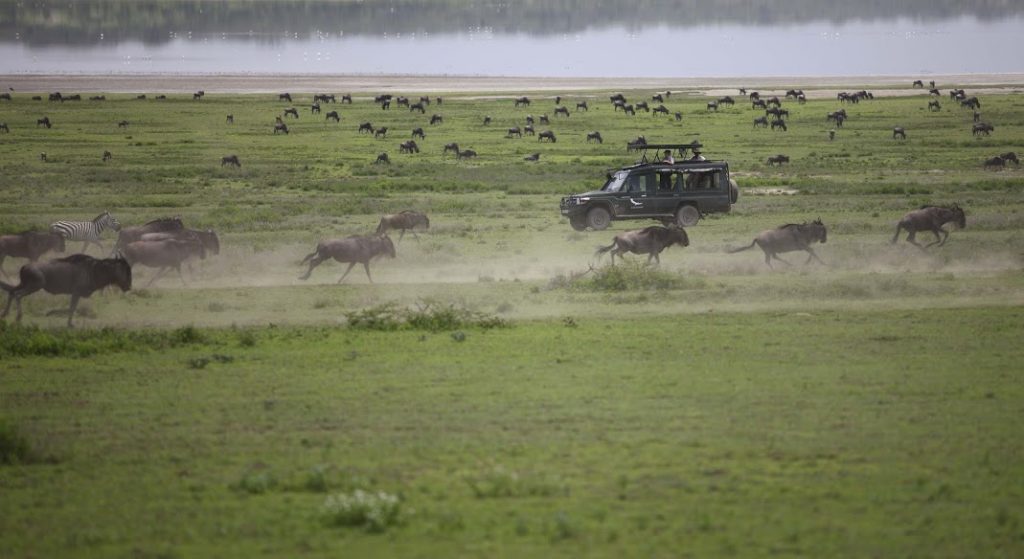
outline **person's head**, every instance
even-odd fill
[[[664,155],[666,158],[671,156],[671,151],[667,149],[665,150],[664,151]]]

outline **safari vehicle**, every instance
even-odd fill
[[[613,220],[654,219],[668,225],[694,226],[704,214],[729,211],[738,198],[737,184],[730,179],[728,162],[705,160],[700,155],[701,144],[695,142],[686,144],[631,144],[629,148],[642,150],[643,154],[639,163],[610,172],[604,185],[598,190],[563,197],[559,208],[575,230],[582,231],[589,227],[595,230],[605,230]],[[674,162],[648,161],[646,153],[661,154],[665,149],[676,153]],[[687,157],[687,151],[693,151],[694,157]]]

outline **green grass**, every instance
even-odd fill
[[[1024,306],[1024,170],[982,170],[983,159],[1024,145],[1024,106],[1018,94],[983,95],[984,118],[997,126],[992,137],[972,138],[969,111],[926,112],[927,97],[885,97],[847,107],[852,117],[829,143],[824,115],[840,106],[829,99],[785,106],[793,112],[788,133],[752,130],[748,104],[708,114],[703,96],[679,91],[665,104],[684,120],[613,113],[603,90],[564,96],[569,107],[585,97],[592,110],[555,119],[553,100],[536,93],[532,109],[513,109],[512,98],[449,93],[423,117],[398,106],[384,112],[367,98],[323,109],[342,112],[338,126],[309,117],[309,92],[295,97],[301,116],[288,136],[271,134],[272,118],[288,105],[269,95],[170,96],[166,102],[108,93],[106,102],[47,103],[20,92],[0,110],[12,133],[0,135],[0,234],[42,227],[57,219],[88,219],[107,209],[128,226],[170,214],[221,234],[222,253],[146,288],[154,270],[136,267],[132,292],[101,292],[82,302],[74,331],[63,328],[68,297],[36,294],[24,300],[25,326],[0,325],[0,540],[4,557],[687,556],[1004,557],[1022,555],[1020,328]],[[608,169],[633,162],[623,144],[639,134],[658,142],[701,140],[709,157],[727,159],[743,193],[731,214],[709,216],[689,232],[691,246],[667,248],[657,269],[644,266],[646,256],[628,256],[613,269],[593,254],[617,233],[648,223],[618,221],[610,231],[577,233],[556,213],[559,196],[597,187]],[[342,265],[325,262],[303,283],[301,259],[323,238],[372,232],[382,213],[408,208],[427,211],[432,228],[396,242],[397,258],[372,262],[373,283],[357,268],[338,286]],[[966,208],[968,225],[938,250],[889,243],[899,216],[923,204],[954,202]],[[829,228],[828,243],[814,247],[824,266],[793,252],[771,271],[759,250],[727,255],[765,228],[820,218]],[[529,114],[551,114],[556,144],[503,137]],[[397,154],[415,125],[428,132],[418,155]],[[440,152],[451,140],[482,155],[460,163]],[[355,132],[363,120],[392,128],[384,141]],[[766,156],[790,154],[790,166],[767,168]],[[242,169],[220,168],[221,156],[238,153]],[[391,153],[392,166],[371,164],[381,150]],[[761,188],[795,189],[794,195],[763,195]],[[892,126],[907,129],[907,142],[892,141]],[[583,141],[592,130],[602,131],[603,146]],[[3,269],[11,275],[24,260],[8,258]],[[34,127],[43,114],[56,124],[51,130]],[[428,126],[432,113],[444,114],[444,125]],[[543,154],[536,165],[521,159],[536,150]],[[652,91],[625,91],[633,101]]]

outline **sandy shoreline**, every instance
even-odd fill
[[[65,75],[0,74],[0,89],[28,92],[37,92],[190,93],[201,89],[209,93],[327,92],[360,94],[393,92],[511,94],[530,92],[616,91],[641,89],[703,92],[711,95],[734,94],[738,88],[773,90],[804,88],[809,97],[833,96],[836,90],[865,87],[898,88],[892,92],[921,93],[920,89],[911,89],[910,85],[914,79],[934,80],[939,88],[963,87],[975,90],[1024,91],[1024,74],[973,74],[910,76],[794,77],[636,78],[579,78],[447,76],[266,74],[262,75],[199,74]]]

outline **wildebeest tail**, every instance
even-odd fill
[[[305,264],[308,262],[317,255],[319,251],[319,246],[318,249],[304,257],[300,264]]]
[[[737,248],[733,249],[729,249],[728,248],[727,253],[735,253],[743,251],[751,248],[755,246],[756,242],[756,238],[754,241],[752,241],[750,245]]]
[[[379,223],[375,233],[379,236],[387,231],[387,218],[382,218]]]
[[[599,256],[606,253],[610,251],[616,247],[616,243],[614,241],[612,244],[606,247],[598,247],[595,252],[595,256]]]
[[[6,292],[12,292],[15,288],[15,286],[6,283],[2,281],[0,281],[0,288],[1,288]]]

